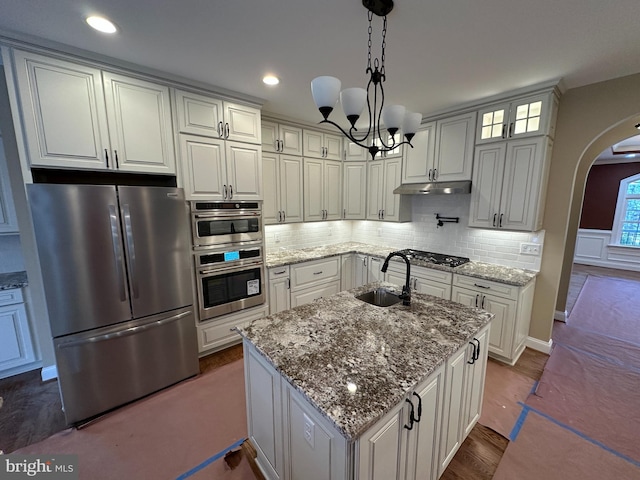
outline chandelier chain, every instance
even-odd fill
[[[368,50],[367,67],[367,71],[371,69],[371,52],[372,42],[371,38],[372,32],[372,20],[373,12],[369,10],[368,15],[368,24],[369,22],[368,31]]]
[[[385,53],[386,41],[387,23],[387,19],[386,14],[383,18],[382,40],[381,57],[381,73],[384,77],[385,73]]]

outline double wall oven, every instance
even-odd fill
[[[200,322],[210,320],[216,317],[263,304],[266,300],[265,289],[264,246],[262,232],[262,211],[260,202],[208,202],[192,201],[191,205],[192,235]]]

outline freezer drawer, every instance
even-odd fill
[[[119,325],[54,339],[60,387],[67,423],[75,424],[178,382],[199,372],[196,332],[192,308],[188,307],[134,321],[128,322]]]

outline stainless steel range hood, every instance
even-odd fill
[[[471,181],[465,181],[436,182],[420,183],[414,183],[402,184],[393,191],[394,194],[409,195],[440,194],[467,194],[471,192]]]

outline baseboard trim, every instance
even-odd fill
[[[564,311],[560,311],[556,310],[554,316],[554,320],[555,320],[567,323],[566,322],[566,321],[568,314],[566,310]]]
[[[526,342],[526,346],[535,350],[543,353],[550,354],[552,347],[553,343],[552,338],[547,342],[528,336]]]
[[[54,379],[58,378],[57,370],[57,366],[55,365],[50,365],[52,366],[43,367],[41,371],[41,377],[43,382]]]

